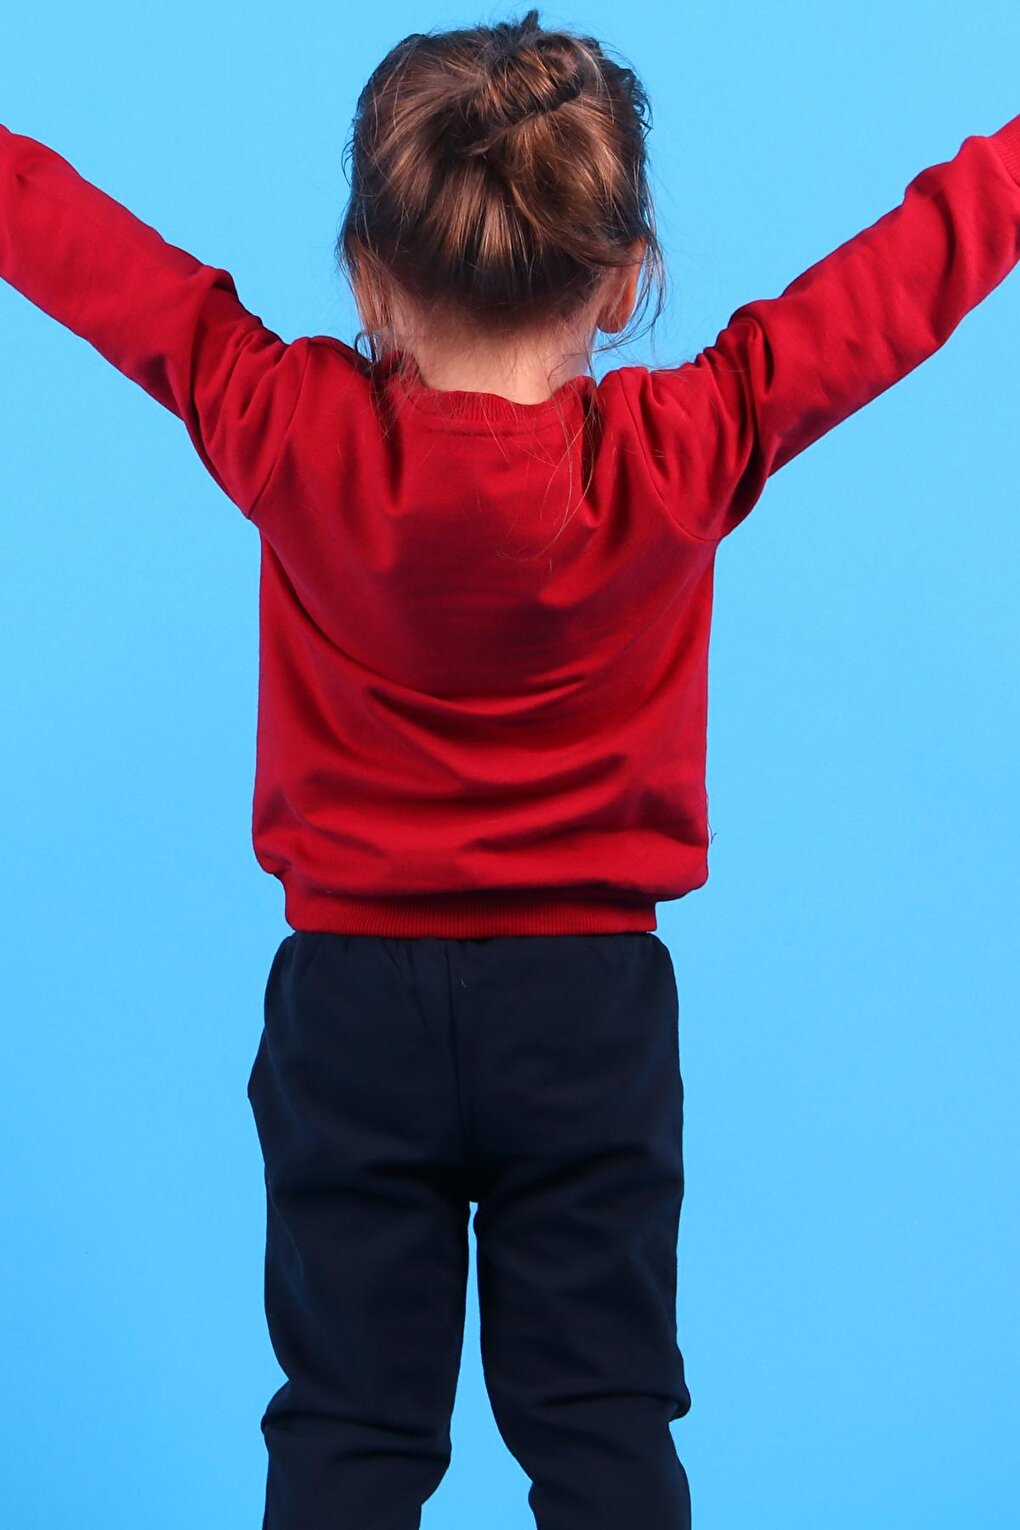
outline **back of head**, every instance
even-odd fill
[[[374,71],[360,95],[353,124],[351,194],[335,252],[358,298],[368,290],[384,299],[365,329],[375,358],[382,353],[387,293],[400,292],[434,320],[470,327],[478,335],[497,337],[568,324],[594,297],[607,270],[635,264],[635,248],[641,251],[643,283],[635,314],[642,309],[653,275],[658,279],[661,312],[664,271],[647,181],[645,140],[652,121],[647,97],[633,70],[611,61],[595,39],[540,27],[535,9],[517,22],[410,35],[393,48]]]

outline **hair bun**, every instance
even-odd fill
[[[508,133],[516,130],[526,122],[553,112],[563,105],[578,98],[585,88],[585,77],[575,61],[558,53],[536,47],[529,39],[521,44],[505,49],[492,61],[479,82],[460,103],[456,119],[448,123],[445,139],[447,148],[458,156],[472,158],[486,155],[503,141]]]
[[[577,98],[581,95],[584,87],[584,82],[577,73],[573,73],[558,82],[556,99],[551,109],[554,110],[559,106]]]
[[[526,120],[552,112],[581,95],[585,84],[576,67],[567,61],[531,46],[526,46],[507,55],[504,68],[499,75],[496,90],[504,126],[517,127]]]

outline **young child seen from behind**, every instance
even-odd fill
[[[929,358],[1020,260],[1020,117],[917,175],[899,206],[771,297],[747,303],[691,363],[591,372],[598,335],[624,340],[666,275],[647,184],[648,102],[637,76],[593,38],[543,28],[534,9],[518,21],[409,35],[388,52],[363,89],[353,125],[350,199],[336,251],[364,324],[353,346],[325,334],[284,341],[241,303],[230,275],[169,243],[37,140],[0,128],[0,275],[179,417],[206,469],[259,534],[261,551],[259,709],[252,840],[259,865],[282,883],[289,932],[274,953],[248,1092],[264,1159],[267,1200],[265,1295],[269,1334],[285,1378],[261,1418],[268,1456],[264,1530],[414,1530],[451,1461],[450,1424],[463,1342],[470,1208],[474,1207],[483,1369],[499,1433],[532,1482],[528,1500],[540,1530],[680,1530],[691,1523],[690,1488],[669,1427],[692,1406],[676,1332],[677,1238],[684,1187],[677,986],[655,907],[701,888],[708,876],[707,669],[715,553],[786,463]]]

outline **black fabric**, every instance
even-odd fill
[[[690,1489],[668,1425],[691,1408],[676,1331],[677,1241],[684,1182],[677,990],[670,951],[652,932],[470,939],[377,937],[298,931],[281,941],[266,986],[264,1024],[247,1089],[264,1158],[267,1199],[265,1298],[269,1338],[287,1380],[269,1401],[261,1425],[269,1456],[263,1530],[414,1530],[452,1460],[450,1425],[463,1344],[470,1208],[474,1201],[482,1369],[497,1428],[532,1484],[527,1498],[539,1530],[688,1530]]]

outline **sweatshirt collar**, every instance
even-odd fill
[[[529,429],[570,418],[578,403],[594,386],[594,380],[587,374],[579,374],[563,383],[549,399],[533,403],[520,403],[495,393],[454,389],[450,390],[433,388],[425,384],[413,353],[393,348],[384,354],[377,365],[382,383],[394,388],[409,405],[434,418],[477,423],[511,429]]]

